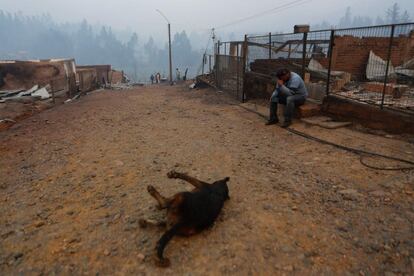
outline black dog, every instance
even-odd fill
[[[192,192],[182,192],[177,194],[170,198],[166,198],[160,195],[153,186],[147,187],[149,193],[157,200],[159,209],[167,209],[167,221],[159,222],[141,219],[139,222],[141,227],[145,227],[149,224],[160,226],[167,226],[167,230],[160,239],[156,246],[156,261],[158,266],[166,267],[170,265],[169,259],[163,257],[163,252],[168,242],[172,239],[174,235],[189,236],[198,233],[212,225],[222,209],[224,203],[229,197],[229,192],[227,184],[229,177],[224,178],[211,184],[201,181],[182,173],[171,171],[166,175],[170,178],[176,178],[184,180],[196,187]]]

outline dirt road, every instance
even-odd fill
[[[375,171],[362,166],[356,155],[294,135],[276,126],[266,127],[262,118],[237,106],[225,95],[210,91],[192,91],[179,87],[154,87],[117,92],[98,92],[90,94],[73,103],[55,107],[27,119],[0,133],[0,274],[91,274],[96,275],[149,274],[185,275],[226,274],[250,275],[301,274],[410,274],[414,273],[414,235],[413,172]],[[146,191],[146,185],[153,185],[166,195],[192,188],[187,183],[166,178],[166,174],[171,168],[208,181],[230,176],[230,198],[214,227],[192,238],[174,238],[165,251],[172,264],[169,269],[156,268],[151,260],[154,245],[162,233],[162,229],[139,229],[138,218],[160,216],[154,201]],[[413,159],[414,145],[398,140],[342,129],[342,134],[297,123],[295,128],[327,137],[334,141]]]

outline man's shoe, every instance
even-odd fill
[[[291,124],[291,122],[289,121],[285,121],[281,126],[282,128],[286,128],[290,126]]]
[[[277,124],[278,122],[278,120],[274,120],[276,121],[270,121],[266,122],[265,126],[266,124],[266,126],[273,125]]]

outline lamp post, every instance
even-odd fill
[[[168,29],[169,45],[169,76],[171,86],[173,84],[172,69],[172,61],[171,44],[171,30],[170,23],[167,17],[158,9],[155,10],[167,21],[168,25]]]

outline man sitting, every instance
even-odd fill
[[[294,111],[294,108],[304,104],[306,100],[308,93],[305,84],[303,80],[297,73],[289,71],[288,69],[281,69],[276,72],[277,82],[276,88],[271,97],[270,102],[270,114],[269,119],[266,125],[270,125],[277,124],[279,121],[277,115],[277,111],[278,103],[286,106],[284,114],[285,121],[281,126],[285,128],[291,125],[292,116]]]

